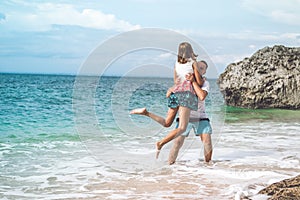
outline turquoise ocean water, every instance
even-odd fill
[[[240,109],[225,106],[215,80],[210,80],[211,90],[207,100],[207,110],[214,129],[213,139],[214,149],[213,162],[208,165],[203,163],[202,143],[193,134],[187,139],[175,165],[167,166],[167,158],[171,143],[165,146],[159,159],[155,160],[155,143],[174,127],[162,128],[149,119],[141,116],[129,116],[129,111],[134,108],[144,107],[165,117],[167,111],[165,93],[172,84],[172,79],[159,78],[93,77],[57,75],[0,74],[0,199],[7,199],[202,199],[229,199],[238,198],[244,195],[253,195],[264,186],[278,180],[300,174],[300,111],[272,109],[258,110]]]

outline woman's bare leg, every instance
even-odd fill
[[[160,124],[165,127],[170,127],[172,124],[176,116],[178,109],[179,108],[172,109],[174,108],[170,108],[168,111],[166,118],[164,118],[148,111],[147,110],[146,108],[139,108],[131,111],[130,114],[136,114],[143,115],[149,117]]]
[[[183,144],[185,139],[185,136],[182,135],[178,136],[178,137],[174,139],[174,143],[170,151],[169,156],[169,160],[168,158],[169,165],[170,165],[174,164],[177,158],[179,151]]]
[[[161,148],[167,143],[175,138],[181,134],[186,130],[189,121],[190,115],[190,110],[189,108],[180,106],[179,109],[179,117],[180,119],[178,128],[177,128],[173,130],[164,138],[160,141],[156,143],[157,151],[156,157],[157,159]]]

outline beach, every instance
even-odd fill
[[[246,195],[256,199],[266,199],[266,196],[257,195],[258,191],[270,184],[280,180],[298,175],[300,171],[300,134],[300,110],[265,109],[261,110],[240,109],[226,106],[214,79],[210,80],[211,90],[207,99],[207,111],[213,127],[213,159],[211,163],[203,163],[203,147],[201,141],[191,133],[181,150],[177,162],[170,166],[167,161],[172,142],[168,144],[162,149],[159,159],[155,160],[155,143],[175,127],[163,128],[143,116],[130,116],[129,111],[134,108],[144,107],[165,117],[167,110],[166,91],[172,84],[172,79],[162,78],[98,77],[81,77],[61,75],[0,74],[0,107],[0,199],[151,199],[240,199]]]

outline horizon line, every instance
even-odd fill
[[[120,77],[137,78],[164,78],[171,79],[174,77],[166,76],[138,76],[140,75],[132,76],[124,76],[120,75],[106,74],[99,76],[100,75],[90,74],[83,74],[65,73],[50,73],[32,72],[0,72],[0,74],[20,75],[38,75],[61,76],[75,76],[92,77]],[[210,79],[218,79],[218,77],[207,77]]]

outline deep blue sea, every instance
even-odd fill
[[[200,139],[190,134],[180,152],[177,163],[171,166],[167,164],[168,153],[172,143],[164,147],[158,160],[155,159],[155,143],[175,127],[163,128],[146,117],[136,115],[130,116],[129,111],[134,108],[143,107],[162,116],[166,116],[167,110],[165,94],[173,79],[161,78],[104,77],[56,75],[0,74],[0,199],[238,199],[243,196],[255,196],[262,199],[267,198],[255,195],[261,188],[276,181],[300,174],[300,111],[274,109],[254,110],[226,107],[215,80],[210,80],[210,92],[206,102],[207,111],[213,127],[213,142],[214,150],[212,163],[206,165],[203,161],[203,147]]]

